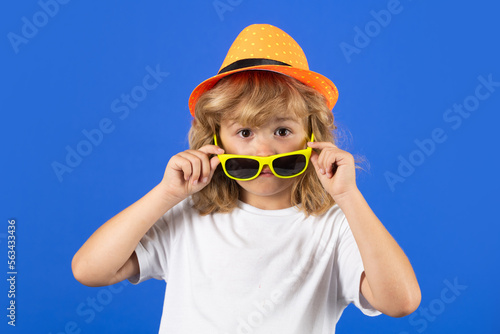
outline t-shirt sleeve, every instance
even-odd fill
[[[132,284],[138,284],[151,278],[167,281],[168,277],[170,251],[172,247],[172,242],[174,231],[172,222],[177,208],[174,207],[162,216],[148,231],[141,239],[135,250],[138,260],[140,270],[138,275],[133,276],[128,279]]]
[[[345,216],[341,221],[337,251],[338,295],[338,299],[342,299],[345,305],[352,303],[364,313],[369,316],[375,316],[382,313],[377,310],[365,299],[360,290],[361,277],[364,269],[359,249]]]

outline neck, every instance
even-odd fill
[[[278,210],[292,207],[290,196],[290,192],[284,192],[267,196],[259,196],[245,191],[241,191],[239,199],[243,202],[250,205],[263,210]]]

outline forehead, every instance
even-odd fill
[[[292,117],[275,117],[268,120],[262,124],[255,124],[255,122],[249,123],[244,123],[237,119],[226,119],[221,122],[221,126],[229,128],[234,127],[244,126],[257,127],[274,126],[278,126],[283,125],[281,126],[301,127],[305,127],[305,123],[303,119],[300,119]]]
[[[284,110],[281,108],[260,108],[250,104],[243,107],[238,107],[234,108],[229,112],[225,114],[222,120],[227,125],[237,123],[243,126],[261,127],[267,124],[286,123],[294,123],[299,124],[302,126],[306,126],[307,122],[307,113],[297,110]]]

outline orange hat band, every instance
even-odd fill
[[[270,59],[262,58],[248,58],[246,59],[242,59],[234,62],[225,67],[218,72],[218,74],[220,74],[231,71],[244,68],[263,65],[276,65],[287,66],[292,67],[289,64],[282,62]]]

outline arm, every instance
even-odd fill
[[[420,289],[411,265],[403,251],[372,211],[360,192],[356,190],[339,198],[337,203],[345,214],[361,254],[365,270],[361,280],[361,291],[364,297],[377,309],[385,314],[395,317],[405,316],[415,311],[420,302]]]
[[[355,181],[355,169],[353,155],[339,149],[330,143],[309,143],[311,147],[323,150],[320,154],[314,153],[311,160],[324,187],[330,193],[345,215],[359,249],[365,270],[361,278],[360,290],[363,295],[373,307],[387,315],[395,317],[405,316],[415,311],[420,303],[421,295],[419,286],[412,267],[408,259],[402,250],[373,212],[357,187]],[[336,172],[332,173],[332,164],[338,165]]]
[[[72,261],[72,268],[75,278],[84,285],[93,286],[110,285],[140,273],[135,249],[140,240],[162,215],[188,196],[204,188],[210,181],[219,162],[218,158],[214,157],[209,160],[209,154],[220,154],[219,147],[209,145],[196,150],[189,150],[180,153],[171,158],[168,164],[162,181],[142,198],[109,220],[97,230],[92,235],[77,252]]]

